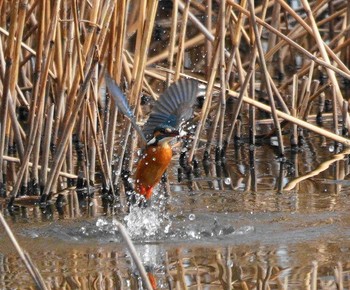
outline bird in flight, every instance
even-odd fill
[[[130,121],[146,145],[143,149],[134,174],[134,190],[148,201],[152,195],[153,189],[160,181],[162,176],[168,167],[172,158],[172,149],[169,143],[174,137],[178,136],[181,125],[189,119],[193,113],[193,106],[196,100],[198,93],[198,82],[192,79],[180,79],[168,87],[154,104],[149,117],[142,130],[139,126],[124,94],[108,73],[105,77],[107,87],[114,100],[117,107]]]

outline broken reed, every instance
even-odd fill
[[[75,1],[58,0],[53,2],[21,0],[0,2],[0,37],[1,97],[0,120],[0,184],[2,196],[10,195],[12,200],[19,195],[42,193],[42,202],[59,190],[73,184],[78,175],[84,178],[88,184],[96,184],[98,172],[104,188],[113,192],[117,185],[123,168],[131,170],[133,166],[133,154],[137,147],[137,138],[130,138],[131,127],[117,111],[113,103],[105,93],[103,76],[106,69],[125,90],[141,124],[147,117],[147,111],[141,105],[141,94],[146,93],[156,100],[158,81],[168,85],[179,77],[192,76],[207,85],[203,107],[197,110],[196,129],[188,156],[188,163],[193,160],[201,140],[205,141],[205,157],[209,159],[214,146],[217,161],[224,157],[226,149],[233,144],[233,139],[249,134],[250,143],[255,144],[261,110],[270,113],[275,129],[265,135],[277,134],[280,152],[283,156],[285,146],[298,146],[298,137],[302,138],[302,127],[349,146],[349,140],[339,135],[339,131],[347,134],[349,122],[347,104],[342,95],[339,79],[350,80],[349,18],[350,10],[346,1],[301,2],[299,9],[292,8],[283,0],[266,1],[254,8],[254,1],[242,0],[239,4],[231,0],[197,2],[173,0],[173,9],[158,1]],[[318,120],[322,120],[324,99],[333,102],[333,133],[308,123],[310,114],[317,114]],[[292,122],[290,144],[283,138],[281,127]],[[230,110],[226,102],[232,98],[237,99]],[[337,127],[340,117],[343,123],[342,131]],[[242,124],[249,124],[248,132]]]

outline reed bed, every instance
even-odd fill
[[[200,157],[198,148],[204,148],[203,159],[210,159],[214,148],[216,161],[226,157],[226,150],[238,139],[254,144],[257,138],[277,136],[280,157],[284,155],[285,147],[297,147],[302,145],[304,129],[313,131],[339,144],[349,146],[348,131],[350,122],[345,92],[350,80],[350,50],[349,45],[350,9],[347,2],[331,0],[291,2],[293,6],[282,0],[263,1],[259,6],[251,0],[193,1],[126,1],[68,1],[64,0],[48,1],[21,0],[0,2],[0,85],[1,89],[0,130],[0,195],[8,198],[11,206],[17,197],[34,195],[43,203],[65,188],[78,184],[90,191],[90,187],[100,183],[106,196],[116,197],[121,189],[120,175],[123,170],[132,170],[138,139],[130,124],[117,110],[109,96],[104,83],[104,75],[107,70],[125,91],[140,125],[146,120],[150,105],[158,96],[158,92],[180,77],[192,77],[207,87],[202,107],[198,106],[193,123],[195,127],[188,150],[184,157],[190,166]],[[321,126],[326,109],[325,103],[331,104],[331,121]],[[273,128],[261,134],[258,127],[263,122],[273,124]]]

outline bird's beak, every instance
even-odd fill
[[[166,136],[173,137],[179,136],[179,134],[180,134],[178,130],[174,130],[166,134]]]

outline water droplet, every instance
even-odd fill
[[[334,152],[335,150],[335,149],[334,145],[330,145],[332,146],[329,146],[328,150],[330,151],[328,152]]]
[[[156,158],[154,157],[151,159],[154,161],[156,161]]]
[[[167,233],[165,234],[169,233],[170,228],[171,224],[169,224],[165,226],[164,233]]]
[[[189,214],[189,218],[188,216],[189,220],[191,220],[191,221],[195,220],[196,217],[195,214]]]
[[[96,227],[98,227],[99,228],[104,226],[108,224],[109,223],[105,220],[101,218],[99,218],[96,222]]]
[[[231,178],[227,177],[229,178],[225,178],[224,181],[224,182],[226,185],[230,185],[231,183]]]

